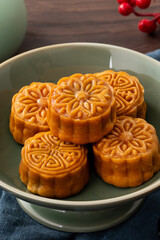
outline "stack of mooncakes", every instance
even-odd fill
[[[13,97],[10,118],[10,130],[15,140],[19,143],[24,144],[21,154],[21,159],[19,170],[21,180],[27,187],[29,191],[42,196],[62,198],[75,194],[82,190],[89,180],[89,162],[87,154],[87,143],[93,144],[94,164],[96,172],[105,182],[120,187],[135,187],[150,179],[160,168],[160,163],[159,142],[154,127],[149,124],[145,121],[146,108],[146,104],[144,100],[144,89],[137,78],[125,72],[117,72],[109,70],[100,73],[88,74],[75,74],[68,77],[61,78],[56,85],[53,83],[34,83],[24,87]]]

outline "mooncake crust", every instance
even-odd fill
[[[123,116],[118,118],[116,123],[113,129],[109,134],[99,141],[93,145],[93,149],[95,158],[94,163],[97,174],[106,182],[114,185],[118,187],[135,187],[140,185],[150,179],[151,179],[155,172],[157,172],[160,168],[160,154],[159,141],[154,127],[145,121],[144,119]]]
[[[72,142],[78,144],[85,144],[98,141],[100,139],[105,135],[112,130],[113,127],[116,120],[116,104],[113,92],[113,88],[105,81],[97,78],[92,75],[94,74],[75,74],[68,77],[65,77],[59,80],[56,86],[52,88],[49,98],[49,104],[47,118],[50,129],[54,135],[65,141]]]
[[[43,131],[48,131],[49,129],[47,121],[48,100],[48,96],[50,92],[52,87],[56,85],[53,83],[46,83],[34,82],[27,86],[21,88],[19,92],[13,96],[12,101],[11,111],[9,125],[10,131],[15,141],[21,144],[24,144],[25,140],[37,133]]]
[[[144,101],[144,89],[142,85],[140,83],[137,77],[128,74],[127,72],[121,71],[116,72],[112,70],[107,70],[102,72],[96,73],[95,74],[96,77],[100,77],[107,81],[113,88],[117,105],[117,116],[121,116],[123,115],[145,119],[147,107],[146,103]]]
[[[25,144],[21,152],[21,160],[19,168],[20,177],[22,182],[26,185],[28,190],[33,193],[46,197],[64,198],[77,193],[82,190],[87,183],[89,179],[89,169],[87,157],[87,147],[78,145],[62,141],[58,138],[53,135],[50,131],[39,133],[32,137],[26,140]]]

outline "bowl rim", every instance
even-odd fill
[[[146,196],[150,193],[156,190],[160,187],[160,180],[155,182],[151,184],[146,187],[132,193],[131,193],[117,197],[109,198],[110,199],[95,200],[85,201],[87,200],[81,201],[67,200],[50,198],[44,197],[28,192],[24,192],[24,191],[11,186],[8,184],[0,180],[0,187],[16,196],[16,197],[31,203],[36,203],[39,205],[46,206],[50,208],[59,209],[63,209],[74,210],[78,209],[79,210],[87,210],[102,209],[107,207],[111,207],[125,203],[130,201],[134,201],[133,202]]]
[[[40,196],[25,192],[24,191],[12,186],[1,180],[0,181],[0,187],[7,191],[11,192],[13,194],[17,197],[29,202],[35,203],[49,207],[54,208],[68,209],[73,210],[77,209],[84,210],[100,209],[102,208],[114,206],[129,201],[134,201],[137,199],[142,198],[160,187],[160,177],[159,179],[147,186],[137,191],[120,196],[106,199],[98,200],[81,201],[65,200],[48,198]],[[24,57],[28,55],[31,55],[35,53],[51,49],[58,48],[73,47],[71,46],[78,47],[94,47],[125,51],[130,54],[134,54],[140,57],[145,59],[151,63],[158,65],[160,68],[160,63],[156,60],[151,57],[139,52],[124,47],[108,44],[101,43],[85,42],[74,42],[72,43],[64,43],[45,46],[30,50],[13,57],[1,63],[0,64],[0,69],[11,63]]]
[[[141,57],[148,59],[148,61],[154,62],[154,63],[159,65],[160,64],[159,61],[143,53],[139,52],[135,50],[120,46],[116,45],[102,43],[86,42],[69,42],[67,43],[53,44],[45,46],[35,48],[24,52],[10,58],[0,63],[0,68],[13,61],[21,58],[25,56],[46,50],[46,49],[61,48],[75,46],[82,47],[86,46],[91,47],[107,48],[106,47],[118,50],[121,50],[132,53],[132,54],[136,54]]]

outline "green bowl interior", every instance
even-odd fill
[[[0,110],[1,108],[0,122],[0,185],[9,191],[12,187],[12,192],[22,198],[23,193],[27,193],[26,198],[30,199],[33,194],[28,192],[25,185],[20,180],[18,170],[21,157],[21,150],[22,146],[16,143],[13,139],[9,131],[9,119],[12,97],[22,86],[27,85],[34,81],[43,82],[52,82],[56,83],[59,78],[76,73],[91,73],[106,70],[106,69],[121,70],[125,71],[138,77],[145,90],[145,100],[147,104],[147,121],[156,127],[158,137],[160,137],[159,128],[160,104],[160,96],[159,92],[160,88],[160,63],[136,52],[122,48],[100,44],[87,44],[64,44],[56,46],[52,46],[39,49],[23,54],[7,61],[0,65]],[[86,187],[78,194],[69,198],[65,199],[66,204],[71,201],[75,202],[80,201],[107,200],[123,196],[124,200],[128,196],[132,197],[147,193],[156,188],[159,183],[159,173],[155,174],[152,179],[138,187],[134,188],[125,188],[123,189],[112,186],[102,181],[96,174],[92,167],[90,180]],[[92,155],[90,155],[90,162],[93,163]],[[41,197],[37,197],[37,201],[40,201]],[[18,194],[16,193],[18,189]]]

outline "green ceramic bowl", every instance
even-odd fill
[[[25,4],[24,0],[13,0],[15,1],[7,0],[0,0],[0,63],[5,60],[12,56],[13,56],[21,44],[24,38],[26,32],[27,26],[27,13]]]
[[[9,131],[9,117],[12,97],[22,86],[27,85],[34,81],[48,82],[50,81],[56,83],[59,78],[70,75],[74,73],[92,73],[109,69],[126,71],[138,77],[145,90],[145,100],[148,106],[147,115],[147,121],[155,126],[159,138],[160,136],[159,128],[160,104],[160,93],[160,63],[147,56],[131,50],[115,46],[92,43],[72,43],[68,44],[62,44],[45,47],[30,51],[10,59],[0,65],[0,110],[1,108],[0,122],[0,187],[12,193],[19,199],[18,201],[24,210],[30,215],[38,221],[50,227],[67,231],[87,231],[100,230],[115,225],[130,216],[141,203],[141,199],[160,187],[160,173],[155,174],[152,179],[138,187],[121,189],[110,185],[104,182],[95,174],[94,170],[91,171],[91,177],[89,182],[82,192],[69,198],[62,200],[47,198],[35,195],[27,191],[26,186],[24,186],[20,180],[18,170],[21,157],[21,146],[14,141]],[[98,212],[102,221],[99,220],[88,223],[78,220],[73,221],[74,217],[80,219],[80,212],[84,213],[84,219],[91,219],[96,212],[96,218]],[[54,208],[53,215],[60,219],[59,225],[55,220],[51,213]],[[70,219],[70,224],[66,225],[64,218],[64,213],[67,220]],[[117,208],[124,210],[117,217]],[[107,210],[116,209],[116,213],[112,214]],[[35,215],[41,210],[46,212]],[[111,214],[115,216],[111,223]],[[74,210],[76,217],[72,216]],[[106,217],[106,211],[110,214]],[[62,214],[62,218],[58,215],[55,214]]]

